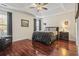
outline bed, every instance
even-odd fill
[[[49,45],[50,44],[56,40],[58,39],[58,35],[59,29],[58,27],[46,27],[46,30],[44,31],[36,31],[33,33],[32,40],[34,41],[38,41]]]

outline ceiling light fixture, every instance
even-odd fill
[[[48,10],[45,6],[49,3],[33,3],[33,6],[29,8],[33,8],[37,9],[38,12],[44,9],[44,10]]]

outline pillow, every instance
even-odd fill
[[[57,35],[57,31],[53,31],[55,37]]]

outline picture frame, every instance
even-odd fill
[[[24,27],[29,27],[29,20],[21,19],[21,26]]]

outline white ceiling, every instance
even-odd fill
[[[38,17],[43,17],[51,15],[62,14],[60,13],[73,11],[75,12],[75,4],[73,3],[49,3],[45,6],[49,9],[47,10],[43,10],[39,12],[38,13],[36,9],[30,9],[31,5],[32,6],[34,5],[31,3],[6,3],[3,5],[4,4],[0,4],[0,6],[7,8],[8,8],[16,10],[30,13]]]

